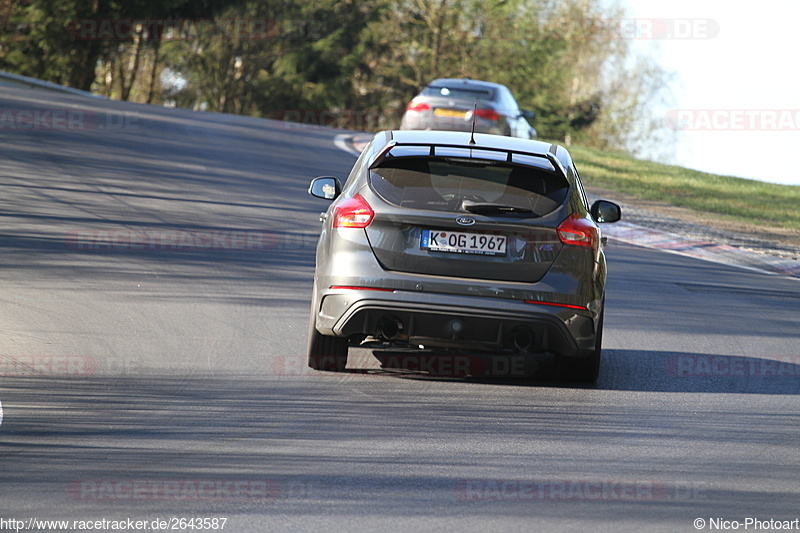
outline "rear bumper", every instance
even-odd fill
[[[401,120],[400,130],[428,130],[457,131],[468,132],[472,131],[473,123],[471,119],[455,117],[436,117],[430,112],[421,113],[408,110]],[[475,132],[499,135],[509,135],[508,127],[504,120],[493,121],[480,118],[475,119]]]
[[[320,333],[344,337],[362,337],[369,336],[412,346],[459,348],[493,352],[508,350],[536,353],[550,352],[569,356],[582,354],[594,349],[595,333],[595,314],[589,311],[541,306],[505,299],[422,293],[406,291],[380,292],[376,291],[335,289],[322,296],[316,320],[316,328]]]

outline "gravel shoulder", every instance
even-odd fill
[[[716,215],[704,213],[655,201],[639,199],[626,194],[587,185],[587,192],[591,197],[609,199],[622,205],[623,220],[645,227],[681,235],[688,238],[727,245],[742,249],[771,255],[783,259],[800,260],[800,233],[780,228],[768,228],[761,226],[726,220]]]

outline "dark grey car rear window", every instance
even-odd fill
[[[423,96],[442,97],[457,99],[461,99],[487,101],[492,101],[494,98],[494,92],[490,89],[459,87],[427,86],[421,93]]]
[[[387,159],[370,173],[370,181],[374,191],[387,202],[399,206],[411,208],[453,212],[464,212],[463,201],[497,204],[531,210],[534,216],[542,216],[563,205],[568,191],[568,183],[564,178],[556,174],[529,167],[494,161],[477,161],[449,160],[445,158],[413,157]]]

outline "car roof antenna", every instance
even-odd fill
[[[477,104],[477,100],[474,104],[473,114],[472,114],[471,137],[469,143],[471,145],[475,145],[476,143],[474,136],[475,130],[476,120]]]

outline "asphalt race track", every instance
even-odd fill
[[[352,359],[353,372],[336,374],[309,371],[304,356],[318,215],[327,205],[305,194],[310,179],[321,174],[345,178],[355,158],[333,144],[338,131],[248,118],[120,103],[46,92],[0,88],[0,403],[0,519],[141,520],[151,529],[154,520],[209,518],[226,531],[698,531],[725,520],[794,520],[800,513],[800,281],[612,242],[608,246],[609,274],[602,374],[596,387],[502,378],[466,379],[385,367],[363,349]]]

